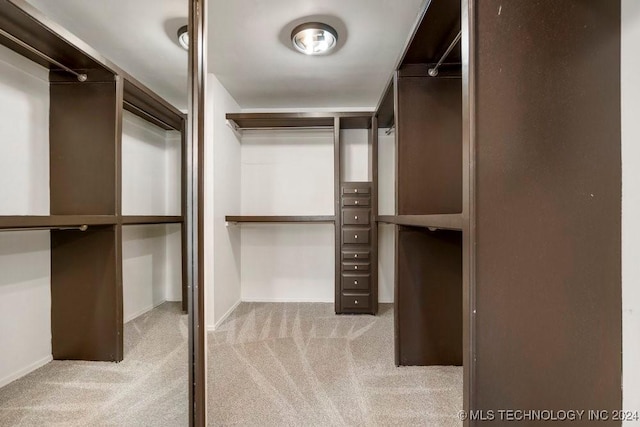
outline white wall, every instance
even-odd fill
[[[265,131],[245,131],[242,138],[241,157],[241,215],[334,215],[334,140],[332,130],[269,130]],[[243,301],[304,301],[333,302],[335,275],[334,228],[332,224],[286,224],[245,225],[232,228],[241,228],[241,283]]]
[[[168,132],[126,111],[123,117],[122,153],[122,211],[124,215],[180,215],[181,201],[180,185],[181,157],[180,133],[174,131]]]
[[[640,47],[640,0],[622,0],[622,168],[623,172],[622,229],[623,336],[623,406],[625,410],[637,412],[640,408],[640,264],[637,259],[640,252],[640,123]],[[639,425],[639,422],[629,422],[624,425]]]
[[[333,215],[334,209],[334,156],[333,151],[334,143],[333,132],[329,130],[269,130],[265,131],[244,131],[241,148],[241,205],[242,215]]]
[[[167,301],[181,301],[181,237],[179,224],[141,225],[123,227],[123,316],[124,322],[128,322]]]
[[[47,71],[0,45],[0,184],[0,215],[49,215],[49,155],[48,144],[49,122],[49,95]],[[0,387],[39,367],[51,360],[51,337],[50,252],[49,233],[45,231],[0,232]]]
[[[181,177],[181,146],[180,133],[173,131],[167,132],[126,111],[123,118],[122,155],[123,204],[122,209],[124,215],[179,215],[181,210],[181,195],[180,191]],[[169,225],[144,225],[123,227],[123,318],[125,322],[129,321],[167,301],[180,301],[182,280],[181,271],[181,249],[180,226],[175,224]]]
[[[205,218],[204,235],[205,241],[204,254],[206,313],[207,329],[213,329],[222,322],[240,302],[240,268],[241,262],[240,249],[241,231],[239,227],[226,227],[225,215],[236,215],[240,213],[240,142],[232,130],[226,124],[226,113],[240,112],[239,106],[213,74],[209,74],[207,84],[206,116],[204,165],[205,175]]]
[[[370,181],[371,177],[369,167],[370,146],[369,141],[369,131],[366,129],[348,129],[340,131],[340,137],[342,156],[342,181],[347,182]]]

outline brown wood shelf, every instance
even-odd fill
[[[27,215],[23,216],[0,216],[0,230],[14,229],[47,228],[72,227],[86,225],[115,225],[117,222],[115,215],[66,215],[36,216]]]
[[[320,127],[333,128],[334,124],[334,119],[337,117],[341,119],[341,128],[346,129],[367,129],[371,127],[371,119],[374,113],[373,112],[319,113],[299,113],[292,112],[288,113],[227,113],[226,119],[235,123],[238,129],[291,128],[299,128]]]
[[[225,219],[227,222],[240,223],[333,223],[335,220],[335,216],[226,216]]]
[[[386,215],[378,216],[377,222],[391,224],[417,227],[428,228],[432,228],[452,230],[462,230],[463,222],[463,218],[462,214],[442,214],[440,215],[408,215],[388,216]]]
[[[183,216],[142,216],[128,215],[126,216],[122,216],[122,225],[144,225],[159,224],[182,223],[183,221]]]

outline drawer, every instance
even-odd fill
[[[345,260],[353,261],[362,260],[369,260],[370,255],[370,251],[343,251],[342,254],[342,259]]]
[[[342,271],[365,272],[369,272],[370,268],[370,264],[367,262],[368,263],[360,262],[343,262],[342,265]]]
[[[367,187],[354,187],[346,188],[348,187],[343,187],[342,194],[345,195],[369,195],[370,193],[370,189],[367,185]]]
[[[361,275],[351,274],[347,273],[342,275],[342,290],[369,290],[370,276],[366,275]]]
[[[362,209],[356,208],[354,209],[343,209],[343,225],[370,225],[370,209]]]
[[[342,206],[345,207],[369,207],[370,205],[370,198],[368,197],[343,197],[342,200]]]
[[[365,310],[370,308],[370,295],[368,294],[342,293],[342,308],[345,309],[365,309]]]
[[[369,244],[370,238],[370,228],[363,228],[359,229],[343,229],[342,234],[342,244]]]

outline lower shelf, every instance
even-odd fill
[[[463,224],[463,214],[442,214],[440,215],[407,215],[385,216],[378,216],[377,222],[382,223],[418,227],[452,230],[462,230]]]
[[[232,223],[333,223],[335,220],[335,216],[331,215],[332,216],[225,216],[225,221]]]
[[[0,216],[0,230],[28,229],[49,228],[74,227],[97,225],[115,225],[117,221],[116,215],[60,215],[38,216],[26,216]]]

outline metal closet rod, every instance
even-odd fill
[[[433,77],[437,76],[439,72],[439,68],[451,52],[455,46],[461,39],[462,31],[460,31],[452,42],[448,47],[438,62],[434,67],[429,69],[428,72],[429,76]]]
[[[80,225],[82,226],[68,227],[57,227],[53,226],[47,227],[48,226],[40,227],[22,227],[12,228],[0,229],[0,232],[25,231],[40,231],[47,230],[45,231],[54,230],[60,231],[71,230],[81,231],[83,232],[88,230],[88,225]]]
[[[395,124],[396,123],[392,124],[390,128],[388,128],[385,132],[386,135],[388,136],[394,131],[396,126]]]
[[[64,65],[28,44],[2,29],[0,29],[0,34],[5,37],[24,48],[33,53],[39,56],[49,62],[59,67],[65,71],[72,74],[76,76],[77,80],[84,83],[87,79],[87,74],[79,73]]]

